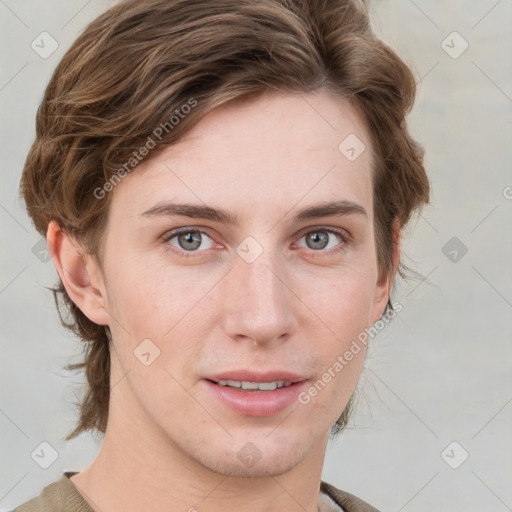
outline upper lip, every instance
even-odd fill
[[[245,370],[232,370],[205,377],[204,378],[218,383],[221,380],[229,380],[242,382],[257,382],[257,383],[282,381],[295,383],[306,380],[306,377],[283,370],[277,370],[262,372],[257,372]]]

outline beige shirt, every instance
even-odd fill
[[[33,498],[17,507],[13,512],[94,512],[70,479],[75,472],[65,472],[59,480],[44,487],[39,496]],[[340,490],[322,480],[321,484],[318,505],[319,512],[380,512],[355,496]]]

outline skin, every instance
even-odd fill
[[[287,369],[316,382],[361,332],[380,318],[390,294],[393,276],[379,276],[374,236],[370,141],[362,119],[348,102],[323,91],[310,95],[270,94],[243,104],[223,106],[209,113],[182,141],[144,162],[115,186],[100,261],[85,253],[54,221],[48,227],[48,240],[54,249],[53,260],[71,298],[93,322],[110,326],[113,339],[109,421],[103,444],[95,461],[71,479],[94,510],[136,512],[151,506],[152,511],[220,510],[269,511],[296,510],[315,511],[329,430],[343,410],[355,388],[364,359],[364,349],[308,404],[295,403],[283,411],[266,417],[252,417],[233,412],[211,395],[201,377],[233,369]],[[141,214],[163,200],[222,208],[238,218],[238,226],[209,219]],[[362,206],[367,214],[331,215],[293,223],[294,214],[309,206],[342,199]],[[162,236],[182,226],[203,230],[202,245],[188,257],[177,236],[167,241]],[[341,141],[354,132],[368,148],[352,163],[337,149]],[[160,356],[147,367],[133,354],[136,347],[147,337],[160,349]],[[261,254],[249,264],[235,250],[250,235],[262,248]],[[249,468],[236,455],[249,441],[261,452],[261,459]],[[324,229],[338,229],[350,234],[351,241],[346,242]],[[327,249],[314,244],[315,232],[329,239]]]

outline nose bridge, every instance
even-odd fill
[[[286,285],[285,269],[274,252],[265,249],[255,260],[249,262],[241,256],[236,257],[231,275],[231,282],[229,294],[225,301],[226,311],[226,328],[230,336],[235,337],[245,336],[259,342],[270,341],[292,332],[295,323],[293,295]]]
[[[279,301],[279,295],[282,294],[283,282],[278,277],[279,272],[276,267],[275,261],[262,257],[250,264],[238,262],[241,269],[240,273],[241,283],[244,283],[252,303],[258,305],[258,309],[274,302]]]

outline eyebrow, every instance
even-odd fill
[[[206,219],[232,225],[238,225],[238,218],[226,210],[203,205],[199,205],[165,202],[159,202],[139,215],[144,217],[161,216],[182,216],[191,218]],[[317,218],[331,216],[343,216],[355,214],[368,218],[368,215],[364,207],[354,202],[346,200],[340,200],[311,206],[301,210],[293,217],[292,222],[296,223]]]

